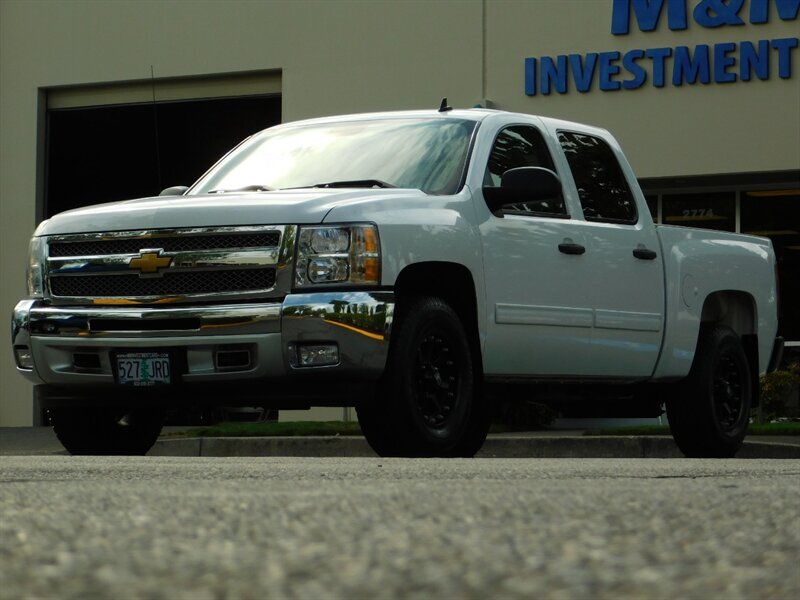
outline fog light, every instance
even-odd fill
[[[34,363],[31,351],[27,346],[16,346],[14,349],[16,363],[18,368],[25,370],[33,370],[34,366]]]
[[[302,367],[323,366],[335,365],[339,363],[338,345],[334,344],[315,344],[313,345],[297,345],[297,352],[298,366]]]

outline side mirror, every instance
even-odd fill
[[[562,196],[562,187],[559,176],[551,170],[540,167],[519,167],[507,171],[503,174],[500,187],[483,187],[483,196],[491,212],[498,211],[509,204],[532,202],[558,198]]]
[[[173,186],[165,189],[160,192],[159,196],[180,196],[184,194],[189,188],[188,186]]]

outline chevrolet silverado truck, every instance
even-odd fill
[[[743,442],[751,410],[759,399],[759,375],[774,368],[783,349],[777,328],[776,260],[769,239],[722,232],[654,225],[636,178],[616,140],[604,129],[548,118],[481,109],[451,110],[444,102],[439,110],[371,114],[309,120],[273,127],[244,140],[190,187],[167,188],[159,197],[109,203],[65,212],[40,223],[29,245],[28,296],[13,309],[12,344],[18,371],[35,384],[35,394],[64,446],[73,454],[145,454],[158,437],[166,408],[194,406],[249,406],[286,409],[354,405],[365,439],[380,456],[473,456],[481,447],[501,403],[536,399],[573,415],[654,416],[665,412],[680,451],[691,457],[733,457]]]

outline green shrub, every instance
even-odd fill
[[[767,422],[779,417],[786,416],[786,405],[791,393],[800,383],[800,362],[795,362],[788,365],[785,369],[777,370],[761,377],[761,405],[757,411],[758,415],[757,422]]]
[[[547,429],[557,417],[558,413],[546,405],[534,402],[526,401],[511,401],[504,407],[500,421],[505,431],[513,432],[520,431],[529,431]]]

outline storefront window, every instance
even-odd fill
[[[657,222],[658,210],[658,195],[646,195],[645,198],[648,208],[652,218],[653,222]]]
[[[781,308],[779,334],[789,341],[800,341],[800,313],[797,309],[800,304],[800,228],[800,189],[744,192],[741,196],[741,233],[769,237],[772,241],[777,260],[780,285],[780,302]]]
[[[734,232],[736,227],[735,214],[735,192],[725,192],[723,193],[704,193],[673,195],[663,195],[663,223],[669,225],[678,225]]]

